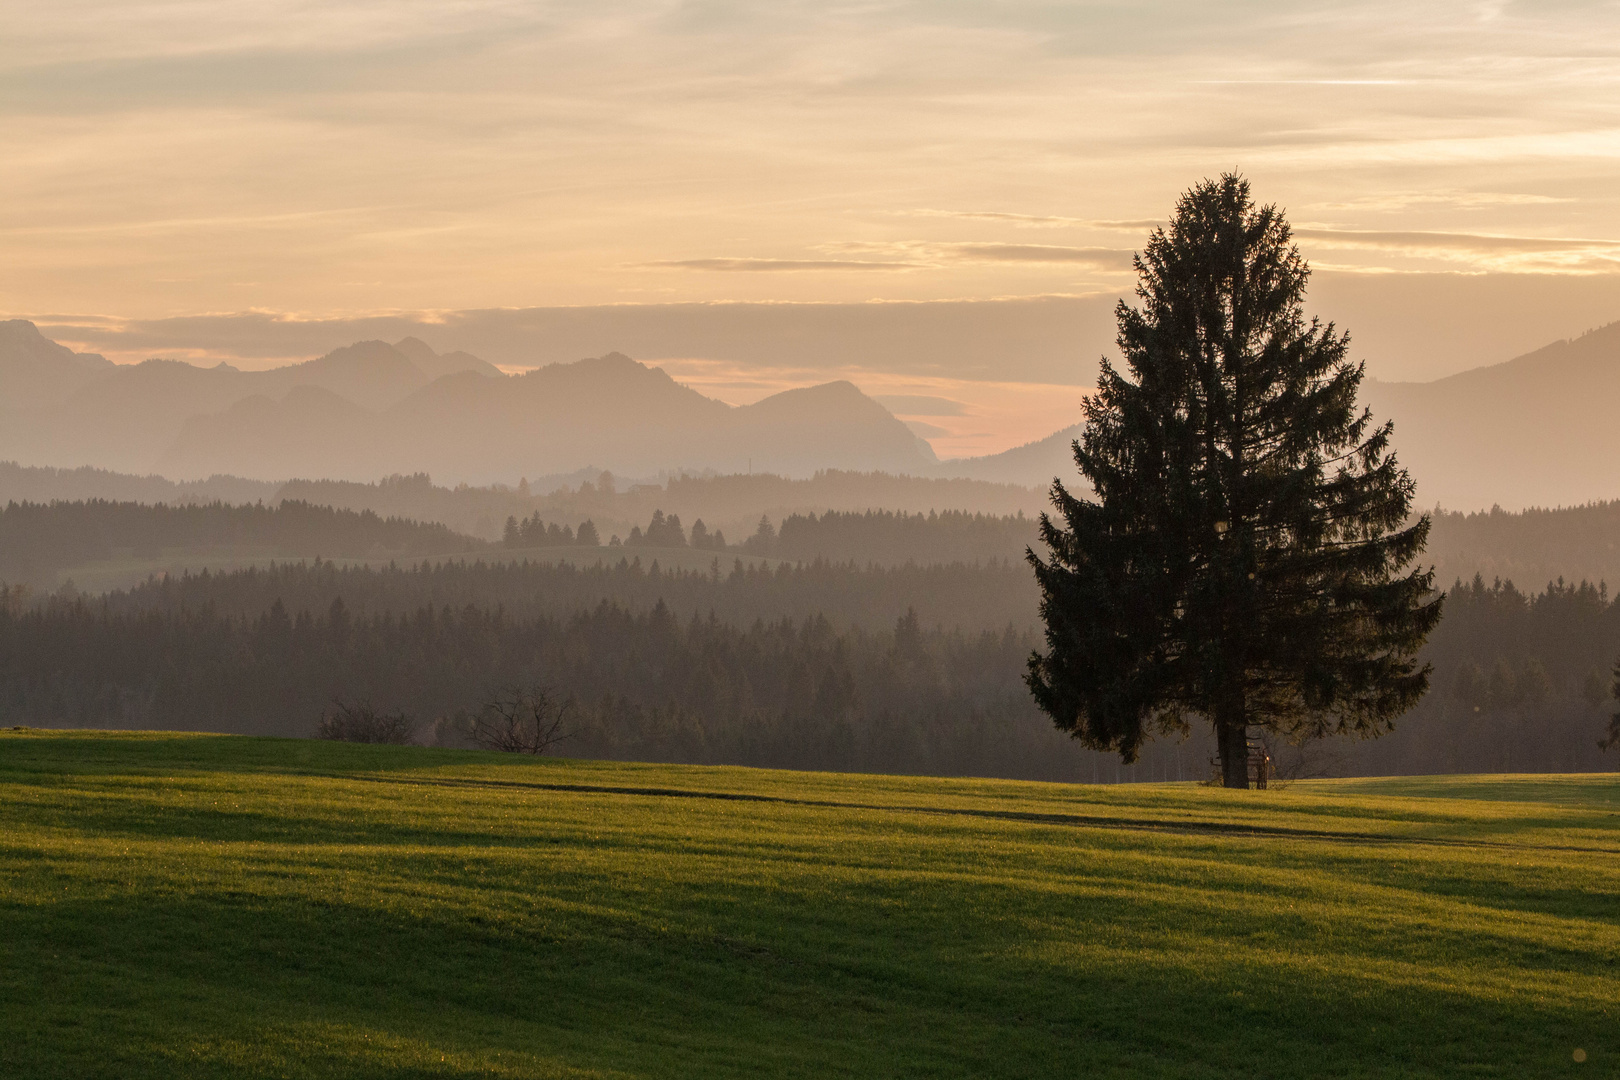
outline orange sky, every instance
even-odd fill
[[[15,7],[0,42],[0,312],[69,324],[257,311],[285,320],[477,309],[695,301],[844,302],[1118,294],[1129,287],[1128,255],[1190,182],[1231,168],[1246,172],[1260,198],[1285,205],[1312,265],[1332,275],[1373,279],[1354,311],[1375,374],[1425,378],[1509,355],[1620,317],[1620,14],[1613,3],[891,3],[845,4],[411,2],[73,2]],[[957,377],[947,354],[928,380],[836,356],[800,369],[676,356],[669,369],[732,400],[756,386],[850,376],[873,394],[949,397],[970,407],[962,416],[911,418],[939,429],[942,454],[999,448],[1072,411],[1074,394],[1009,355],[1003,372]],[[177,338],[130,351],[223,358]],[[1555,290],[1498,286],[1528,279],[1569,281],[1566,300]],[[1433,326],[1480,330],[1450,352]]]

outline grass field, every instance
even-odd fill
[[[1093,787],[536,760],[444,751],[214,736],[0,731],[0,1074],[9,1077],[527,1076],[682,1077],[1611,1077],[1620,1075],[1620,776],[1430,778],[1303,783],[1279,792],[1232,792],[1187,785]]]

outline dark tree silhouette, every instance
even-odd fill
[[[1620,712],[1616,712],[1611,716],[1607,733],[1604,738],[1599,741],[1598,746],[1605,751],[1616,746],[1620,746]],[[1612,696],[1620,702],[1620,661],[1617,661],[1613,671]]]
[[[486,748],[513,753],[543,754],[551,747],[569,738],[574,733],[562,730],[574,708],[573,700],[557,703],[546,689],[511,688],[493,695],[475,719],[472,733],[475,741]]]
[[[1432,571],[1405,570],[1424,548],[1430,519],[1406,526],[1414,485],[1390,449],[1391,423],[1372,429],[1369,411],[1355,407],[1363,366],[1347,360],[1348,336],[1301,314],[1308,273],[1280,210],[1252,204],[1247,180],[1228,174],[1184,194],[1167,230],[1155,230],[1136,264],[1142,308],[1118,305],[1119,340],[1129,379],[1106,362],[1074,457],[1096,500],[1077,498],[1055,479],[1051,495],[1062,525],[1043,514],[1040,529],[1048,559],[1026,552],[1038,578],[1048,651],[1030,656],[1028,683],[1040,707],[1084,744],[1134,760],[1152,730],[1186,732],[1190,713],[1214,724],[1225,785],[1246,788],[1249,727],[1293,737],[1382,733],[1427,691],[1430,669],[1413,658],[1439,617],[1442,597],[1432,595]]]
[[[317,738],[337,741],[407,745],[413,741],[415,726],[404,712],[387,712],[379,710],[367,702],[346,702],[340,699],[333,702],[333,707],[322,716],[316,731]],[[334,616],[342,609],[334,608]]]

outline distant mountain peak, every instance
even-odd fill
[[[642,371],[667,376],[663,369],[637,361],[621,352],[613,351],[597,357],[585,358],[570,364],[550,365],[554,367],[572,367],[584,370],[609,371]]]
[[[0,377],[26,368],[48,379],[52,373],[73,372],[81,375],[98,373],[113,368],[113,364],[100,354],[79,353],[44,336],[35,324],[27,319],[0,320]]]
[[[678,385],[668,373],[661,368],[640,362],[622,353],[615,351],[596,357],[590,357],[571,362],[560,362],[533,369],[524,374],[527,379],[543,382],[612,379],[621,382],[628,379],[650,384],[665,384]]]
[[[459,351],[440,354],[424,341],[413,336],[407,336],[394,343],[392,347],[407,358],[429,377],[434,379],[467,371],[472,371],[485,376],[503,377],[501,371],[493,365],[471,354]]]

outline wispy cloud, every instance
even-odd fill
[[[655,261],[633,264],[635,268],[731,272],[840,271],[911,271],[946,268],[955,265],[1034,264],[1079,266],[1107,272],[1131,270],[1133,252],[1113,248],[985,242],[863,241],[822,245],[826,250],[894,255],[892,260],[835,259],[789,259],[750,257],[710,257]]]
[[[904,416],[958,416],[965,415],[967,411],[963,402],[938,396],[907,394],[877,395],[876,399],[897,415]]]
[[[1136,232],[1153,229],[1162,225],[1163,221],[1150,219],[1116,220],[987,211],[956,211],[924,208],[907,212],[913,216],[934,217],[1003,223],[1022,228],[1080,227],[1103,230],[1115,230]]]
[[[0,237],[0,295],[19,310],[121,309],[147,315],[256,307],[339,312],[608,304],[655,295],[686,301],[930,300],[1116,287],[1128,273],[1128,252],[1195,180],[1233,167],[1254,177],[1258,197],[1342,228],[1533,237],[1620,235],[1620,206],[1610,191],[1620,156],[1620,26],[1608,3],[1509,4],[1493,19],[1439,0],[1364,0],[1306,5],[972,3],[740,4],[725,0],[627,0],[611,5],[523,0],[79,0],[66,4],[12,4],[0,43]],[[1610,249],[1482,247],[1424,237],[1412,244],[1301,240],[1360,270],[1602,272]],[[815,245],[851,231],[891,251],[833,251]],[[1022,245],[1035,229],[1073,245]]]
[[[911,259],[914,263],[936,267],[957,265],[1038,264],[1080,266],[1103,271],[1131,270],[1133,254],[1130,250],[1101,247],[966,241],[896,240],[892,241],[849,241],[822,245],[823,250],[853,253],[889,254]]]
[[[1373,252],[1396,261],[1396,265],[1363,265],[1339,268],[1361,273],[1427,269],[1448,264],[1472,273],[1564,274],[1581,275],[1620,273],[1620,241],[1602,238],[1515,235],[1440,231],[1351,229],[1309,226],[1296,229],[1295,234],[1307,248]]]
[[[651,269],[672,269],[728,272],[838,271],[907,271],[927,268],[925,264],[905,262],[853,260],[804,260],[742,257],[710,257],[679,260],[662,260],[633,264],[634,268]]]
[[[1548,206],[1573,202],[1572,198],[1523,192],[1451,191],[1425,191],[1390,192],[1360,197],[1346,201],[1325,202],[1318,205],[1317,209],[1343,211],[1401,211],[1416,208],[1450,208],[1470,210],[1504,207]]]
[[[1397,86],[1412,85],[1420,80],[1410,79],[1350,79],[1212,79],[1194,80],[1195,85],[1270,86]]]
[[[1475,253],[1522,252],[1534,253],[1620,250],[1620,240],[1584,238],[1518,236],[1455,232],[1369,230],[1313,227],[1294,228],[1295,236],[1319,241],[1329,246],[1404,251],[1458,251]]]
[[[1132,269],[1133,251],[1095,247],[971,242],[933,245],[946,258],[969,262],[1002,263],[1080,264],[1094,269],[1115,271]]]

